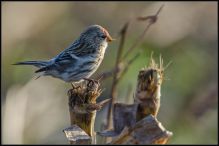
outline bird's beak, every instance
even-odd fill
[[[107,42],[111,42],[115,40],[116,39],[114,39],[109,35],[107,35],[107,39],[106,37]]]

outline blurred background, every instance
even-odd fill
[[[99,24],[106,28],[114,38],[118,38],[118,33],[124,24],[131,19],[140,16],[154,15],[164,2],[2,2],[2,52],[1,113],[2,123],[1,128],[3,144],[69,144],[62,130],[70,125],[67,92],[72,86],[60,80],[49,77],[42,77],[36,80],[36,76],[34,72],[36,68],[28,66],[12,66],[12,64],[18,61],[31,60],[45,60],[53,57],[74,41],[87,26],[94,24]],[[161,90],[161,106],[158,118],[166,129],[173,132],[173,136],[169,141],[170,144],[216,144],[218,135],[218,37],[218,27],[217,2],[165,2],[165,6],[159,15],[159,19],[150,29],[146,35],[143,42],[136,49],[133,54],[141,47],[143,51],[139,57],[130,67],[118,85],[117,102],[133,103],[133,96],[137,80],[138,71],[149,63],[151,52],[153,51],[155,60],[158,61],[159,55],[162,54],[165,64],[172,60],[172,63],[165,72],[165,77],[170,79],[163,82]],[[103,61],[96,73],[93,77],[99,73],[110,70],[114,65],[119,41],[114,41],[109,45]],[[143,31],[147,23],[134,21],[129,27],[125,46],[126,51],[135,40]],[[112,80],[112,78],[108,78],[102,82],[101,87],[104,91],[98,100],[100,101],[109,97]],[[97,113],[95,128],[96,131],[100,131],[101,126],[106,118],[106,108]]]

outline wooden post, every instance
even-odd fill
[[[149,144],[166,144],[169,139],[172,135],[172,132],[167,131],[157,119],[152,115],[148,115],[148,116],[144,118],[135,124],[134,127],[130,128],[124,128],[120,135],[113,140],[110,144],[142,144],[140,145]]]
[[[138,76],[136,90],[135,95],[134,102],[138,104],[137,113],[136,117],[137,121],[138,121],[147,116],[151,114],[156,117],[158,113],[160,106],[161,86],[163,79],[164,74],[163,62],[160,56],[160,66],[158,66],[155,62],[151,56],[151,60],[149,65],[147,68],[143,68],[143,69],[139,71],[139,75]]]
[[[148,67],[143,69],[139,71],[138,80],[135,95],[134,102],[133,104],[115,103],[114,107],[113,116],[113,123],[114,129],[107,130],[97,133],[102,136],[111,137],[115,137],[109,144],[166,144],[169,138],[173,135],[172,132],[167,131],[157,119],[156,117],[158,113],[160,106],[160,96],[161,96],[160,92],[161,86],[163,79],[163,73],[164,71],[163,62],[160,56],[160,66],[158,66],[152,58],[150,63]]]
[[[72,125],[72,126],[65,129],[63,131],[65,134],[71,145],[72,144],[90,144],[92,141],[91,137],[86,133],[79,127],[76,125]]]
[[[95,144],[96,142],[96,138],[94,129],[94,125],[96,114],[96,110],[100,110],[102,106],[102,103],[97,105],[96,100],[99,96],[101,92],[99,88],[99,82],[97,81],[91,80],[87,80],[80,85],[82,86],[74,87],[68,91],[69,103],[70,121],[72,126],[76,125],[82,129],[90,138],[88,141],[86,136],[85,139],[82,143],[85,144]],[[80,141],[82,140],[81,138]]]

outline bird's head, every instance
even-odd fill
[[[82,39],[87,42],[92,43],[90,44],[94,43],[100,45],[98,44],[106,43],[110,42],[114,40],[110,35],[106,29],[99,25],[92,25],[88,27],[81,35],[81,39]]]

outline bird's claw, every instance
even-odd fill
[[[80,86],[81,85],[77,86],[72,83],[71,83],[73,91],[74,89],[78,89],[82,87]]]
[[[96,89],[94,90],[98,89],[99,85],[100,85],[99,80],[97,80],[86,78],[82,78],[87,81],[88,81],[87,86],[89,90],[93,90]]]
[[[94,83],[99,84],[99,80],[92,79],[86,78],[82,78],[87,81],[88,81],[88,85],[89,84],[93,83],[92,84]]]

